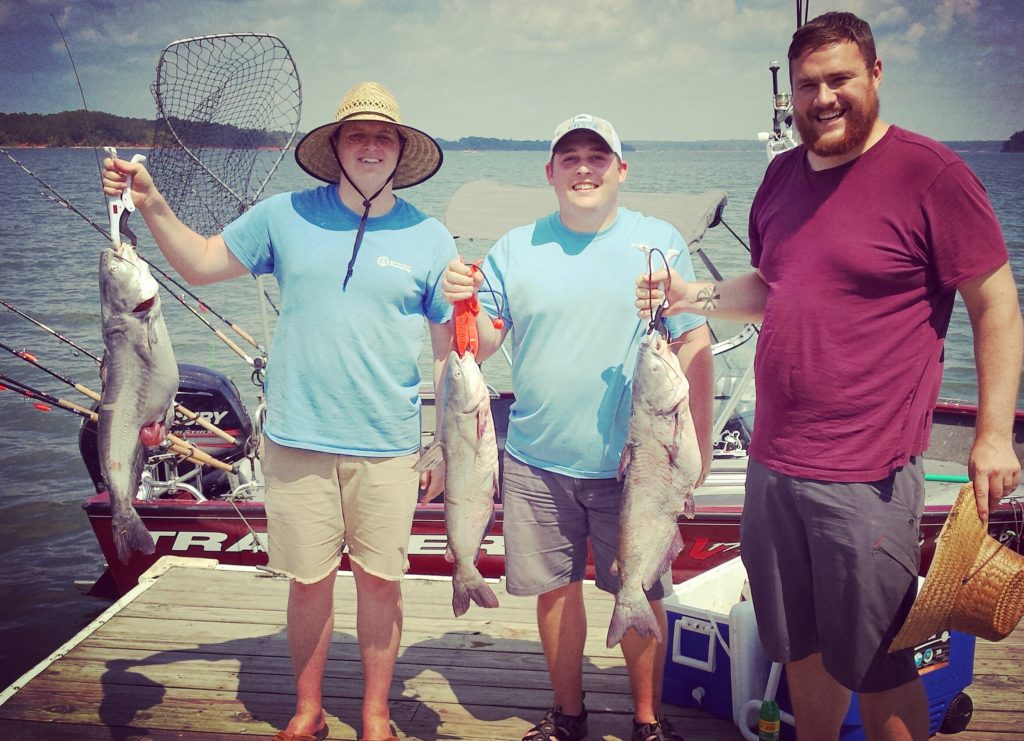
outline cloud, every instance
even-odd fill
[[[277,34],[292,51],[303,84],[303,129],[329,121],[342,94],[359,80],[377,79],[395,91],[409,120],[444,138],[477,135],[510,138],[544,138],[559,119],[584,110],[607,115],[630,138],[695,139],[748,137],[767,122],[771,87],[768,62],[784,59],[796,21],[792,0],[518,0],[161,0],[0,0],[0,110],[55,111],[77,107],[79,96],[63,45],[48,13],[55,13],[69,40],[91,107],[122,115],[151,116],[155,109],[149,90],[161,49],[176,38],[250,29]],[[1024,37],[1024,1],[1015,0],[813,0],[813,14],[847,9],[871,21],[886,69],[883,109],[901,114],[900,123],[931,133],[958,131],[965,135],[990,127],[1008,135],[1022,126],[1020,111],[1006,104],[1024,77],[1019,40]],[[940,103],[950,98],[971,99],[973,113]]]
[[[942,0],[936,4],[935,13],[937,21],[936,30],[941,34],[947,34],[956,22],[958,16],[973,18],[978,10],[979,0]]]

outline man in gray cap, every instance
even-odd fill
[[[593,550],[597,587],[614,595],[620,582],[609,568],[616,557],[622,485],[616,478],[630,413],[629,386],[640,341],[648,324],[638,321],[633,303],[633,274],[647,268],[647,255],[634,246],[639,242],[662,250],[675,270],[692,280],[694,273],[687,248],[680,234],[668,223],[618,206],[618,192],[628,173],[619,137],[609,121],[582,113],[557,126],[545,172],[557,199],[559,210],[535,222],[512,230],[493,246],[482,268],[494,291],[479,294],[484,310],[478,316],[481,361],[494,352],[511,331],[515,400],[509,421],[503,483],[507,591],[516,595],[537,595],[538,625],[554,692],[553,708],[523,736],[523,741],[578,741],[588,734],[582,672],[586,625],[582,586],[588,559],[588,545]],[[665,651],[657,639],[628,630],[621,642],[635,703],[633,741],[681,741],[660,712]],[[690,384],[690,406],[701,446],[702,479],[711,460],[712,360],[708,328],[701,316],[676,316],[667,324],[674,348]],[[449,264],[442,287],[445,298],[453,302],[475,295],[484,276],[456,260]],[[671,587],[670,570],[646,594],[663,636],[668,630],[661,600]],[[501,318],[504,326],[496,330],[492,318]]]

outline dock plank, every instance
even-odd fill
[[[101,618],[56,660],[48,665],[0,704],[0,737],[26,739],[197,739],[219,741],[272,737],[291,715],[295,698],[284,625],[288,582],[251,570],[197,568],[174,564],[117,610]],[[489,612],[473,607],[465,617],[453,618],[450,605],[451,587],[447,580],[409,579],[403,585],[406,614],[402,645],[391,694],[393,719],[401,739],[517,741],[551,703],[546,667],[537,636],[533,600],[513,597],[498,588],[502,606]],[[978,640],[972,696],[976,713],[968,729],[956,739],[1024,739],[1024,683],[1019,668],[1024,652],[1024,627],[998,645]],[[589,584],[585,588],[590,626],[584,668],[591,739],[629,739],[632,704],[622,654],[604,647],[604,629],[611,612],[612,601]],[[363,679],[355,636],[354,583],[343,573],[336,584],[336,626],[323,686],[332,739],[356,739]],[[742,738],[735,726],[708,713],[667,703],[664,712],[689,741],[734,741]]]

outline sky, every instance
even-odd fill
[[[161,50],[175,40],[198,35],[247,31],[276,34],[291,52],[302,83],[302,131],[328,123],[345,92],[360,80],[377,80],[395,93],[405,123],[444,139],[479,136],[507,139],[548,139],[558,122],[583,112],[611,119],[623,141],[753,139],[771,126],[771,61],[784,60],[796,20],[796,0],[263,0],[0,0],[0,112],[48,113],[85,108],[124,116],[154,118],[157,110],[150,91]],[[1024,0],[808,0],[811,17],[830,10],[850,10],[871,23],[883,68],[882,119],[941,140],[1004,139],[1024,128]],[[84,91],[85,107],[58,25],[66,37]],[[785,63],[781,86],[789,91]]]

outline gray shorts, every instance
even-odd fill
[[[840,683],[855,692],[877,692],[896,688],[918,677],[911,649],[888,654],[887,648],[902,625],[915,598],[920,559],[919,525],[924,503],[923,471],[919,456],[884,480],[868,483],[836,483],[789,477],[749,460],[741,528],[741,556],[749,578],[759,633],[769,658],[782,662],[797,661],[820,651],[826,670]]]
[[[610,568],[617,555],[619,515],[623,493],[623,484],[615,479],[579,479],[533,467],[507,454],[504,459],[503,490],[503,529],[505,545],[506,588],[509,593],[522,596],[537,595],[585,578],[589,551],[593,554],[596,587],[613,594],[619,590],[619,578],[611,573]],[[661,600],[671,589],[671,569],[646,594],[649,600]]]

